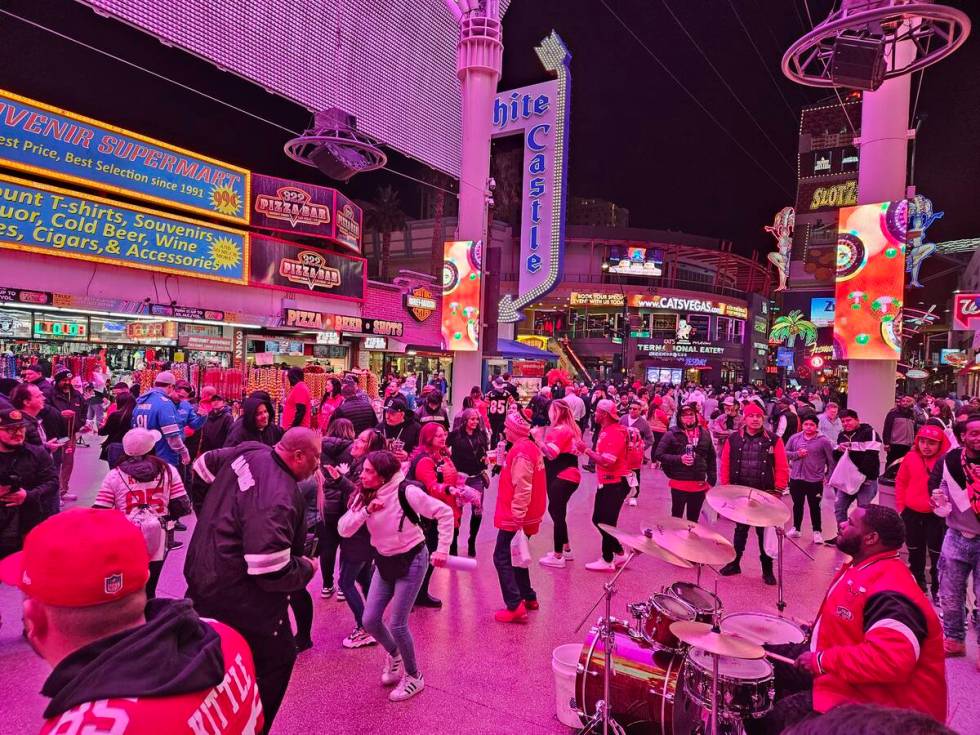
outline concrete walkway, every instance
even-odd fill
[[[534,565],[530,574],[542,606],[525,625],[496,624],[491,613],[503,605],[491,557],[495,536],[489,511],[478,539],[478,570],[474,573],[436,571],[431,591],[445,602],[442,611],[418,610],[412,614],[412,629],[427,690],[407,703],[392,704],[380,684],[381,661],[377,646],[347,651],[340,643],[354,625],[347,605],[334,599],[321,600],[319,574],[310,586],[315,602],[314,649],[301,654],[273,734],[343,733],[507,735],[540,735],[573,732],[556,721],[551,656],[556,645],[585,641],[587,629],[576,631],[579,622],[600,595],[607,576],[585,570],[582,565],[599,555],[599,535],[590,522],[595,476],[588,474],[569,505],[570,532],[576,560],[560,571]],[[48,666],[35,656],[21,636],[19,591],[0,586],[0,665],[2,733],[36,733],[46,701],[38,694]],[[787,616],[812,619],[841,556],[832,548],[811,546],[807,530],[801,540],[816,558],[814,563],[790,546],[786,556]],[[702,585],[718,591],[727,612],[751,610],[775,613],[776,589],[762,584],[753,534],[740,577],[722,578],[708,571]],[[972,632],[968,657],[948,662],[951,726],[961,733],[975,732],[980,718],[979,675],[974,668],[977,651]],[[676,581],[695,581],[694,570],[680,570],[642,556],[622,575],[614,605],[615,616],[627,620],[626,603],[643,600]],[[645,468],[639,507],[624,507],[619,525],[636,530],[645,521],[668,513],[668,494],[662,473]],[[79,450],[73,487],[83,505],[91,504],[105,468],[95,447]],[[184,550],[177,550],[169,558],[158,590],[162,596],[181,596],[185,588],[182,572]],[[550,550],[551,522],[547,517],[541,533],[530,542],[535,559]],[[824,529],[833,529],[830,502],[825,502]],[[730,538],[732,524],[721,519],[715,527]],[[493,490],[488,493],[488,508],[493,509]]]

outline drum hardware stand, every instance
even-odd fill
[[[784,587],[783,564],[784,542],[787,538],[785,530],[782,526],[776,525],[775,530],[777,537],[777,591],[778,597],[776,605],[780,616],[782,616],[787,604],[784,598]],[[812,561],[814,557],[791,538],[787,539],[802,553]]]
[[[603,699],[597,703],[595,712],[577,735],[586,735],[594,731],[600,722],[602,723],[602,735],[615,735],[623,730],[611,719],[610,704],[611,692],[612,660],[612,651],[615,641],[614,631],[611,625],[611,606],[612,598],[616,592],[615,583],[636,555],[636,551],[630,549],[626,561],[609,581],[604,586],[603,594],[590,609],[574,631],[579,631],[599,605],[605,600],[605,616],[600,619],[598,635],[603,638],[604,648]]]

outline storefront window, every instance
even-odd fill
[[[703,340],[710,339],[710,319],[708,315],[694,314],[689,314],[687,317],[687,322],[693,329],[690,335],[690,340]]]
[[[732,320],[732,341],[741,345],[744,342],[745,320]]]
[[[4,309],[0,311],[0,339],[29,339],[31,336],[31,328],[32,320],[30,312]]]
[[[726,342],[731,340],[731,319],[724,317],[717,317],[715,321],[715,326],[713,338],[716,341],[724,341]]]
[[[676,336],[678,318],[676,314],[664,313],[654,313],[650,315],[650,334],[651,338],[671,338]]]

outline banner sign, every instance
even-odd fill
[[[346,300],[363,301],[366,287],[367,270],[365,259],[315,248],[261,235],[252,235],[252,255],[250,263],[250,283],[257,286],[317,295],[324,295]]]
[[[725,348],[706,341],[663,340],[663,341],[637,344],[637,349],[641,352],[656,356],[673,357],[685,357],[689,355],[725,355]]]
[[[441,344],[442,349],[456,351],[475,351],[479,349],[479,328],[482,281],[481,275],[482,243],[471,241],[449,241],[445,243],[443,273]]]
[[[35,305],[51,305],[53,302],[53,294],[49,292],[26,290],[4,287],[0,287],[0,303],[15,303]]]
[[[51,176],[63,180],[238,223],[248,223],[248,171],[128,131],[0,90],[0,163],[20,171]]]
[[[980,327],[980,293],[955,293],[953,297],[952,320],[952,327],[956,330],[968,330]]]
[[[252,225],[259,228],[282,232],[329,239],[357,253],[361,253],[361,236],[363,224],[363,211],[335,189],[258,174],[251,175],[253,201]]]
[[[151,315],[155,316],[168,317],[180,319],[201,320],[221,322],[225,320],[226,316],[225,312],[221,311],[174,305],[150,304],[147,311]]]
[[[521,310],[551,292],[561,281],[563,271],[570,91],[570,54],[559,36],[553,31],[535,50],[544,68],[557,78],[550,81],[497,94],[492,106],[492,137],[520,134],[524,140],[524,176],[519,261],[519,291],[517,297],[505,295],[500,304],[500,321],[507,323],[521,320]]]
[[[315,311],[296,309],[285,309],[283,315],[283,326],[300,329],[359,334],[370,334],[382,336],[401,337],[404,331],[404,323],[378,319],[368,319],[357,316],[337,315]]]
[[[834,325],[834,341],[841,359],[897,360],[901,352],[901,323],[900,314],[904,289],[908,204],[906,200],[893,201],[842,208],[839,212]]]
[[[247,233],[217,225],[205,224],[171,215],[164,215],[132,205],[125,205],[98,197],[86,196],[58,188],[0,175],[0,248],[4,248],[183,276],[244,284],[248,270],[249,237]]]
[[[176,323],[168,321],[155,322],[145,321],[136,321],[126,324],[125,329],[126,336],[130,339],[135,340],[164,339],[175,339],[177,335]]]
[[[201,336],[187,336],[178,338],[178,345],[190,351],[200,351],[228,353],[233,351],[233,340],[229,338]]]
[[[571,292],[570,297],[570,306],[577,306],[616,307],[623,307],[625,304],[625,295],[621,292],[614,292],[610,293],[596,292],[589,293],[579,292]]]
[[[747,307],[727,302],[703,299],[658,295],[632,294],[629,298],[629,306],[644,309],[671,311],[682,313],[692,312],[718,315],[741,319],[746,319],[748,315]]]

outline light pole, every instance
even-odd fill
[[[447,6],[459,25],[460,32],[457,48],[457,67],[461,96],[461,132],[459,210],[456,240],[484,241],[480,251],[483,255],[479,276],[482,282],[485,254],[489,247],[489,234],[486,230],[492,118],[492,106],[501,72],[503,48],[498,0],[446,0]],[[483,322],[485,312],[482,303],[477,324],[477,351],[455,351],[452,375],[452,404],[454,412],[461,410],[463,400],[471,386],[481,385],[483,354]]]

